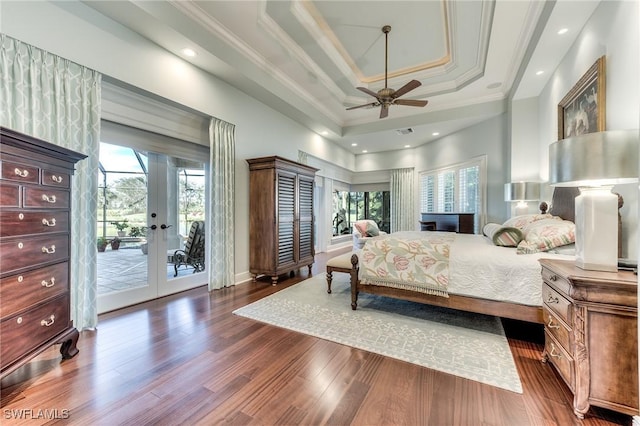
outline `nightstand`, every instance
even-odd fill
[[[638,415],[638,339],[637,316],[637,276],[630,271],[604,272],[583,270],[575,266],[573,261],[541,259],[543,284],[543,312],[545,324],[545,347],[541,362],[551,362],[574,395],[574,414],[582,419],[591,405],[607,408],[631,415]]]

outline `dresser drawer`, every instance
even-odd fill
[[[0,229],[0,237],[59,232],[69,232],[69,211],[37,211],[15,210],[4,210],[0,212],[0,219],[2,226]]]
[[[567,325],[572,326],[570,319],[571,311],[571,302],[565,298],[547,284],[543,284],[542,294],[544,305],[551,310],[563,320]]]
[[[0,340],[2,344],[0,351],[0,357],[3,367],[15,361],[27,352],[41,345],[67,329],[70,325],[69,312],[69,294],[65,294],[33,309],[23,314],[4,319],[0,324]]]
[[[542,277],[544,281],[555,286],[560,289],[565,290],[571,287],[570,282],[565,278],[546,268],[542,268]]]
[[[67,291],[69,287],[69,271],[68,262],[61,263],[27,272],[23,274],[18,274],[0,279],[0,318],[4,318],[35,305],[41,302],[59,295]]]
[[[575,391],[574,380],[574,363],[572,358],[558,342],[549,333],[545,332],[545,352],[549,360],[555,367],[572,392]]]
[[[42,185],[56,187],[66,189],[70,188],[70,175],[65,173],[43,169],[41,174],[42,180]]]
[[[21,269],[33,266],[38,266],[42,264],[64,261],[68,260],[69,254],[69,237],[67,234],[49,236],[16,238],[0,243],[0,256],[2,259],[2,275]]]
[[[571,347],[570,344],[570,336],[571,330],[557,317],[545,306],[543,309],[544,326],[546,331],[551,334],[564,349],[568,352]]]
[[[19,187],[15,185],[8,185],[4,182],[0,182],[0,207],[19,207],[20,203],[19,194]]]
[[[26,183],[31,183],[40,184],[40,178],[39,174],[40,170],[38,167],[5,160],[3,159],[0,163],[0,178],[2,179]]]
[[[31,187],[24,187],[23,206],[25,208],[36,208],[59,209],[65,209],[69,207],[70,193],[67,191],[47,188]]]

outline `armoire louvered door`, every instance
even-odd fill
[[[314,182],[313,178],[309,178],[304,176],[299,176],[299,189],[298,193],[299,211],[298,215],[299,225],[299,262],[305,262],[310,259],[313,263],[314,251],[314,233],[313,208]]]
[[[275,156],[247,160],[250,167],[250,220],[249,224],[250,246],[250,271],[254,280],[260,275],[270,275],[273,285],[277,283],[279,275],[291,272],[307,265],[310,275],[314,257],[314,227],[313,202],[315,173],[317,169]]]
[[[278,268],[286,267],[291,265],[295,266],[296,261],[295,254],[295,213],[296,191],[296,175],[285,171],[277,171],[277,214],[278,234],[277,238],[278,246]]]

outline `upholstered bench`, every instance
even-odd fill
[[[326,276],[328,289],[327,292],[331,294],[332,275],[334,271],[336,272],[351,273],[352,267],[351,258],[354,252],[349,252],[332,258],[327,261],[326,266]]]

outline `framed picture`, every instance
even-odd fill
[[[605,55],[596,61],[559,103],[558,108],[558,140],[587,133],[605,131]]]

